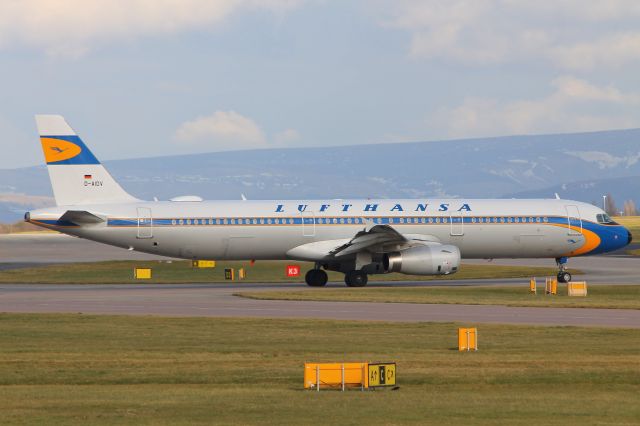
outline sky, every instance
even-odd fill
[[[493,0],[3,0],[0,9],[0,169],[43,164],[32,115],[40,113],[62,114],[101,160],[245,149],[348,145],[510,135],[590,131],[640,127],[640,3],[636,0],[559,0],[551,1]]]

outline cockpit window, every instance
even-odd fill
[[[611,219],[609,215],[605,214],[597,214],[596,218],[598,223],[607,224],[616,224],[616,222]]]

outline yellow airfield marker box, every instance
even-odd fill
[[[320,390],[320,388],[355,388],[353,387],[363,388],[367,388],[367,363],[305,363],[304,370],[304,389],[311,389]]]
[[[150,268],[135,268],[134,271],[134,278],[137,279],[151,279],[152,277],[152,269]]]
[[[570,282],[567,284],[568,296],[579,296],[586,297],[587,295],[587,284],[584,280],[579,282]]]
[[[477,328],[458,328],[458,351],[472,351],[470,350],[478,351]]]

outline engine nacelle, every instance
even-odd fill
[[[384,256],[383,262],[386,272],[399,272],[404,274],[417,275],[444,275],[454,273],[458,271],[461,259],[458,247],[451,245],[427,245],[410,248],[399,252],[390,253]]]

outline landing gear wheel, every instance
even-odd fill
[[[368,279],[367,274],[361,271],[354,270],[346,273],[345,276],[345,282],[347,286],[352,287],[363,287],[367,285]]]
[[[560,271],[557,276],[558,282],[562,283],[566,283],[571,282],[572,277],[570,273],[565,271]]]
[[[326,272],[320,269],[311,269],[306,273],[305,277],[306,285],[314,287],[321,287],[327,285],[328,277]]]

